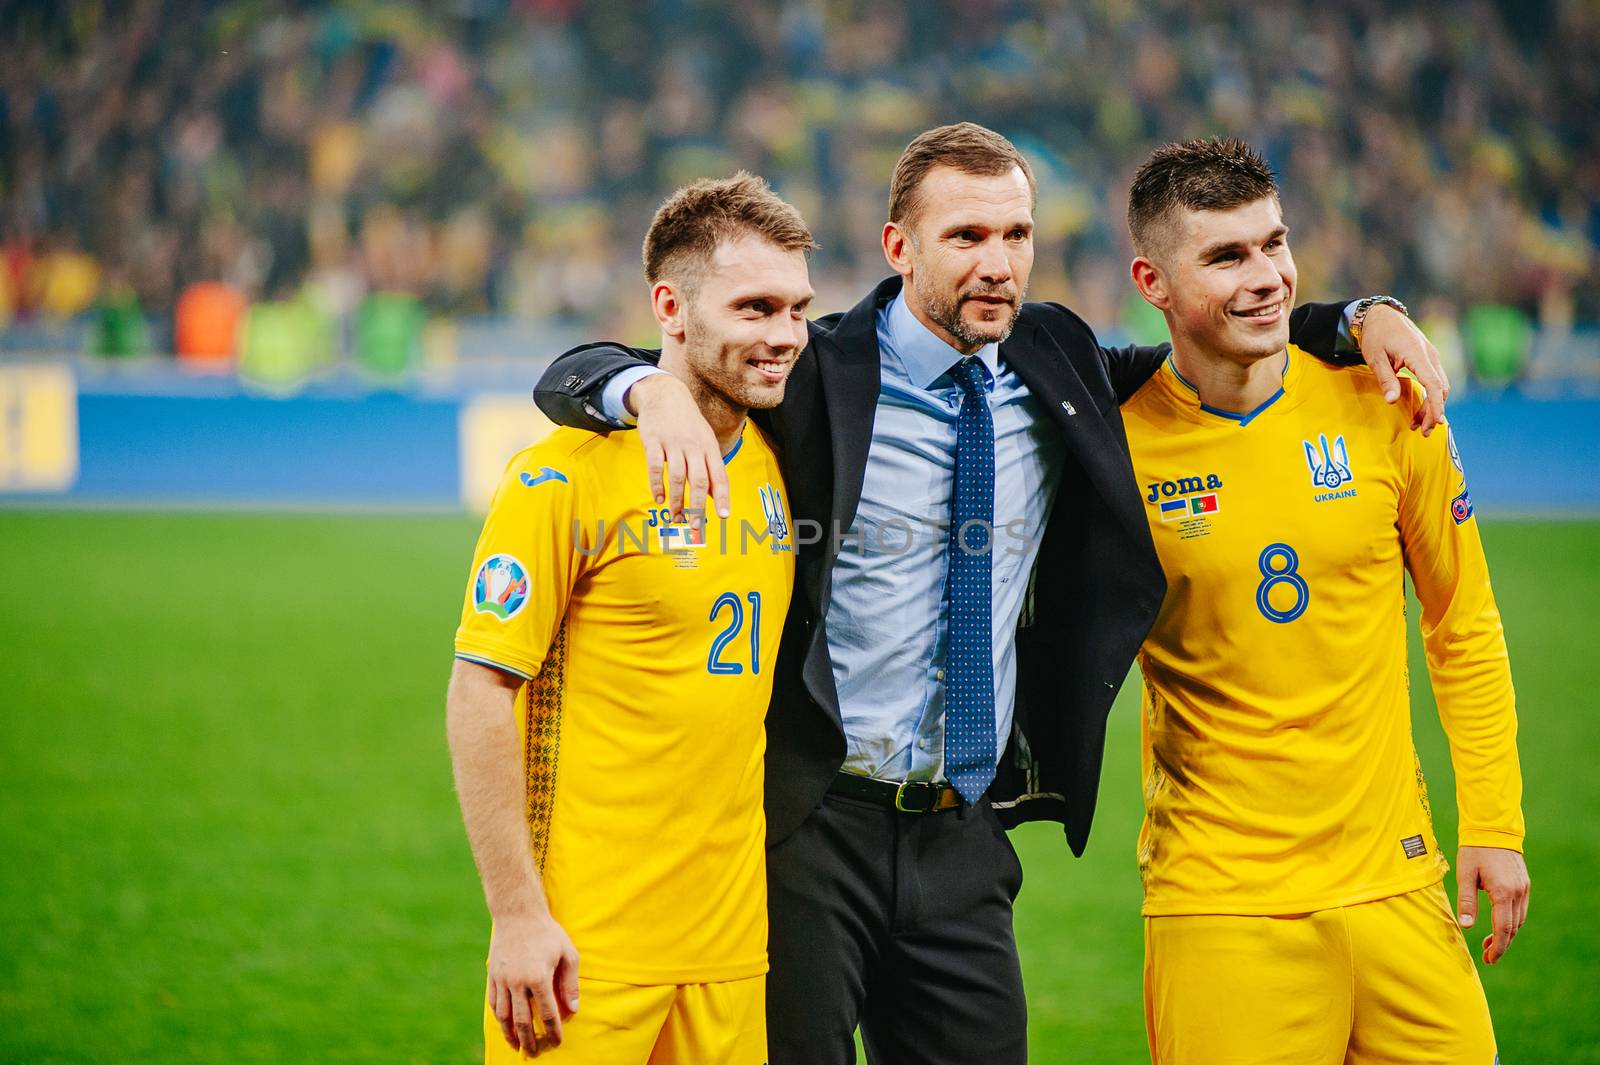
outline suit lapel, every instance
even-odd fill
[[[831,430],[833,469],[833,494],[830,517],[834,530],[843,531],[852,525],[860,499],[877,406],[881,373],[877,331],[878,309],[899,293],[900,278],[892,278],[880,284],[871,294],[843,316],[819,348],[817,361]]]
[[[1104,415],[1078,372],[1059,344],[1042,329],[1033,327],[1022,344],[1015,338],[1002,345],[1001,355],[1041,403],[1047,416],[1060,428],[1071,452],[1092,480],[1111,509],[1131,532],[1141,538],[1149,536],[1146,518],[1138,503],[1135,477],[1117,414]]]

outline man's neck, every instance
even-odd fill
[[[1172,355],[1176,369],[1184,379],[1195,387],[1203,404],[1220,410],[1242,415],[1251,412],[1273,397],[1282,386],[1288,358],[1287,350],[1252,361],[1241,361],[1208,351],[1194,344],[1175,341]]]
[[[736,406],[708,387],[689,367],[680,344],[672,343],[669,338],[663,338],[663,347],[659,365],[685,384],[704,418],[717,437],[721,453],[725,455],[733,448],[742,434],[747,414],[747,408]]]
[[[915,319],[937,337],[946,343],[959,355],[970,356],[982,348],[984,343],[967,343],[957,338],[931,318],[908,282],[902,289],[905,305]]]

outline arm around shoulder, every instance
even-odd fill
[[[1101,387],[1109,386],[1117,404],[1125,403],[1154,374],[1171,350],[1171,345],[1107,347],[1100,344],[1091,327],[1073,311],[1057,302],[1027,304],[1042,333],[1055,342],[1063,351],[1084,350],[1096,353],[1105,384]]]
[[[1360,353],[1353,345],[1345,346],[1342,330],[1348,303],[1334,303],[1307,303],[1295,307],[1290,316],[1290,342],[1310,354],[1329,362],[1348,364],[1359,364]]]
[[[1342,303],[1305,305],[1291,313],[1291,342],[1319,358],[1334,363],[1364,362],[1378,378],[1386,402],[1397,403],[1402,395],[1397,374],[1407,370],[1426,390],[1426,401],[1415,409],[1411,427],[1428,436],[1442,421],[1450,387],[1436,348],[1410,319],[1402,304],[1391,297],[1378,296]]]
[[[623,426],[614,416],[608,417],[603,407],[602,396],[606,386],[617,374],[637,367],[654,368],[660,352],[649,349],[633,349],[610,341],[579,346],[566,352],[551,363],[535,386],[534,399],[539,409],[556,424],[598,432],[606,432]]]

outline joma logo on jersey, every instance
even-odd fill
[[[1148,493],[1147,502],[1155,503],[1163,499],[1168,499],[1198,492],[1218,489],[1222,487],[1223,483],[1217,474],[1209,474],[1203,478],[1198,476],[1182,477],[1175,480],[1152,482],[1147,486]]]
[[[1190,476],[1147,484],[1147,502],[1157,504],[1162,522],[1213,513],[1220,509],[1218,492],[1223,483],[1217,474],[1209,474],[1204,477]]]
[[[1317,446],[1308,441],[1302,441],[1305,456],[1311,475],[1312,487],[1327,490],[1314,496],[1316,502],[1352,497],[1357,494],[1353,487],[1344,487],[1354,480],[1346,442],[1342,435],[1337,436],[1331,446],[1325,434],[1319,434]]]
[[[527,472],[521,472],[519,479],[523,485],[532,488],[548,482],[554,482],[569,483],[565,474],[549,466],[543,466],[536,476]]]

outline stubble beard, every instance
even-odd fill
[[[1021,305],[1025,299],[1026,289],[1020,290],[1010,304],[1010,314],[997,336],[980,334],[964,321],[961,312],[962,302],[960,296],[950,297],[942,292],[930,293],[914,280],[913,284],[930,319],[961,343],[975,348],[1003,342],[1008,339],[1015,327]],[[979,289],[975,294],[998,294]]]
[[[777,406],[784,394],[784,387],[764,391],[743,379],[743,351],[730,368],[726,357],[731,350],[719,343],[692,314],[686,319],[685,358],[693,370],[695,379],[688,384],[703,413],[720,410],[742,419],[750,409],[765,409]]]

